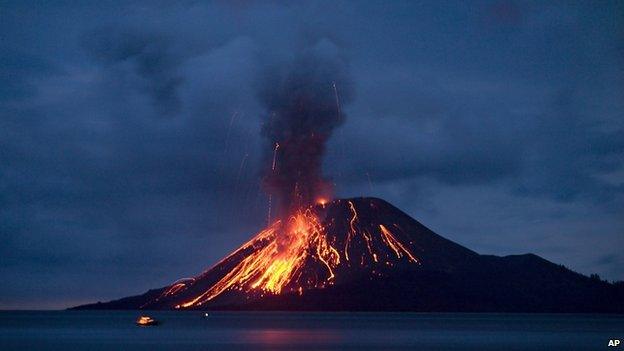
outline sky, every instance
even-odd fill
[[[498,1],[362,1],[266,1],[92,2],[0,1],[0,281],[0,309],[53,309],[138,294],[202,272],[265,226],[268,206],[261,179],[267,164],[267,143],[261,131],[268,112],[261,95],[268,90],[266,76],[311,50],[344,63],[349,87],[342,86],[344,122],[333,131],[323,163],[325,175],[335,184],[336,197],[373,196],[383,198],[443,236],[480,253],[500,255],[534,253],[584,274],[596,273],[608,280],[624,280],[624,3],[616,1],[588,2]]]

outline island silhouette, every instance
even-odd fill
[[[115,309],[200,310],[356,311],[473,312],[545,312],[624,313],[624,284],[604,281],[595,275],[588,277],[533,254],[502,256],[482,255],[440,236],[386,201],[376,198],[351,198],[313,205],[305,211],[273,224],[209,269],[193,278],[177,281],[168,286],[151,290],[141,295],[73,307],[78,310]]]

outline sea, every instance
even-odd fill
[[[0,350],[246,350],[497,350],[603,350],[624,348],[624,315],[566,314],[465,314],[443,313],[348,313],[208,312],[141,311],[2,311],[0,315]],[[143,313],[161,322],[158,326],[140,327],[134,321]],[[608,347],[616,339],[622,342],[618,347]]]

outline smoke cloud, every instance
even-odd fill
[[[275,69],[270,70],[259,91],[260,99],[266,109],[266,119],[262,131],[264,137],[268,140],[267,153],[268,167],[264,180],[267,191],[274,201],[275,207],[284,212],[313,203],[317,197],[332,195],[332,185],[322,174],[322,161],[326,148],[326,143],[335,129],[343,123],[346,118],[341,106],[352,100],[352,87],[347,65],[337,46],[326,40],[321,40],[317,44],[298,53],[292,61]]]

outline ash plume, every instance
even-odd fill
[[[316,197],[331,195],[332,189],[331,183],[322,175],[322,161],[326,148],[326,144],[335,129],[343,123],[345,118],[342,105],[349,102],[352,96],[352,89],[346,61],[341,56],[337,47],[329,41],[322,40],[313,47],[303,50],[289,63],[271,71],[263,83],[259,92],[260,98],[266,109],[266,118],[262,130],[263,136],[268,140],[267,151],[268,165],[264,181],[267,192],[274,200],[275,207],[282,213],[314,202]]]

